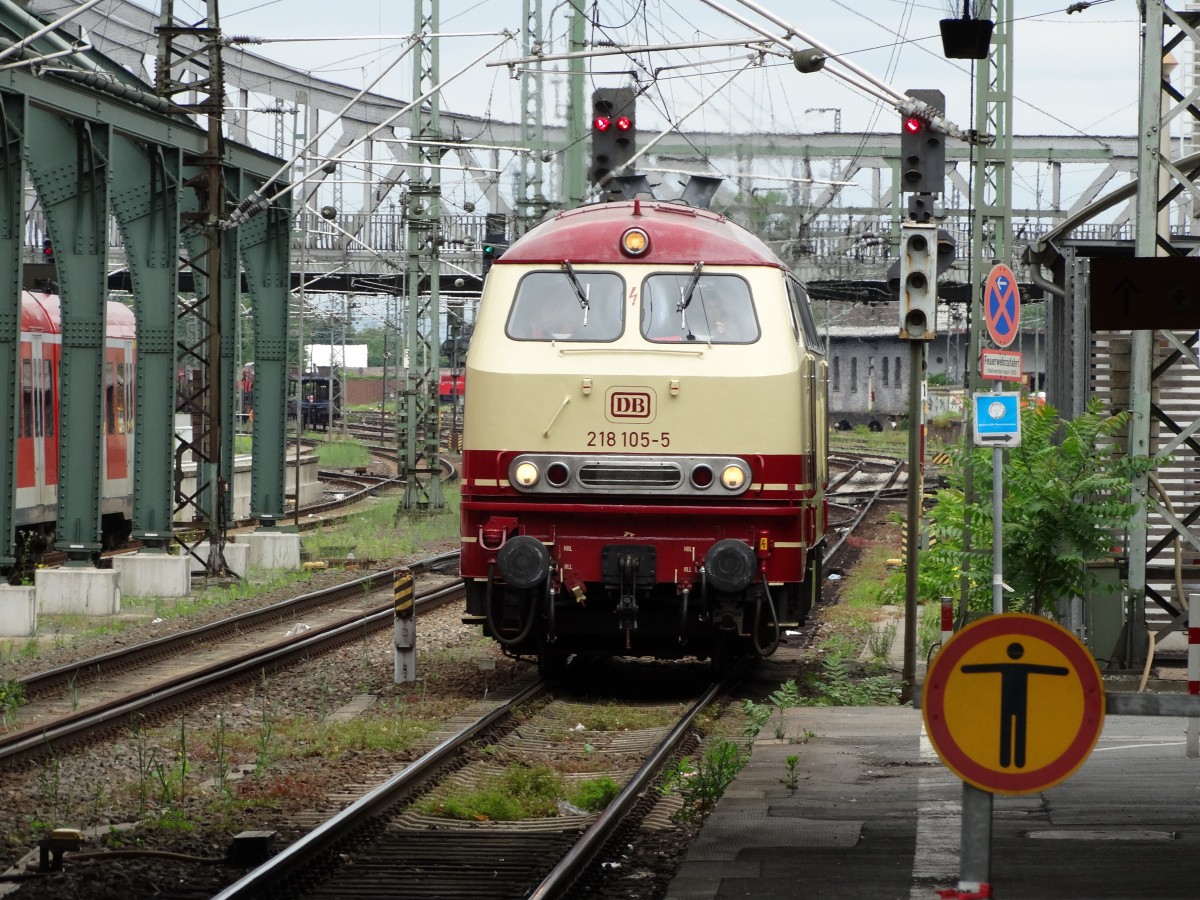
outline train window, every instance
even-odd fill
[[[114,391],[114,398],[116,402],[116,408],[114,417],[116,433],[125,433],[126,429],[127,414],[126,399],[127,388],[126,383],[126,368],[124,362],[115,364],[116,380]]]
[[[721,274],[702,274],[696,281],[686,308],[681,311],[680,304],[692,282],[692,273],[661,273],[648,276],[642,285],[641,333],[649,340],[657,342],[696,341],[716,343],[752,343],[758,340],[760,333],[748,284],[741,276]]]
[[[53,372],[53,366],[51,360],[42,360],[42,419],[44,434],[49,437],[54,436],[56,425],[53,405],[54,389],[55,384]]]
[[[789,276],[788,281],[789,298],[793,309],[793,314],[799,318],[806,348],[815,353],[821,353],[825,352],[819,336],[807,293],[802,284],[793,277]]]
[[[106,433],[112,434],[116,433],[114,387],[116,378],[115,371],[115,365],[111,362],[105,363],[106,376],[105,383],[106,387],[104,398]]]
[[[135,370],[133,365],[126,365],[125,370],[126,374],[124,386],[125,388],[125,417],[126,431],[132,434],[133,426],[135,403],[135,396],[133,390],[134,372]]]
[[[587,299],[586,311],[568,275],[562,271],[531,272],[522,278],[513,301],[506,327],[506,334],[515,340],[608,342],[617,339],[623,331],[624,280],[616,274],[576,269],[575,275]]]
[[[33,426],[34,422],[34,394],[32,360],[23,360],[21,366],[21,390],[22,394],[20,435],[25,438],[34,436]]]

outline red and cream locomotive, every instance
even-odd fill
[[[534,228],[496,260],[487,279],[467,360],[461,522],[461,571],[467,582],[467,612],[513,655],[536,655],[545,671],[557,669],[570,654],[716,657],[773,652],[784,624],[801,621],[820,591],[819,549],[826,530],[826,367],[804,288],[765,243],[719,214],[677,203],[636,200],[588,206],[564,212]]]

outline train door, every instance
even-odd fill
[[[133,404],[131,396],[133,368],[130,345],[114,342],[107,348],[105,370],[104,412],[105,432],[103,468],[105,483],[104,496],[124,496],[128,487],[125,483],[129,476],[129,454],[131,449],[132,415]]]
[[[34,332],[26,336],[21,345],[20,392],[21,398],[19,414],[17,447],[18,471],[17,482],[20,525],[42,520],[44,510],[53,507],[58,477],[58,450],[55,393],[56,382],[51,345],[44,340],[44,335]]]

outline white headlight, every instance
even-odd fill
[[[519,464],[515,469],[514,476],[516,483],[524,487],[531,487],[537,483],[539,479],[539,472],[537,466],[531,462],[526,461]]]
[[[724,487],[729,490],[736,490],[741,488],[745,482],[746,474],[744,470],[739,466],[731,464],[724,467],[721,474],[721,482]]]

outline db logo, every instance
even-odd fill
[[[614,422],[633,420],[649,422],[655,418],[655,396],[653,391],[645,388],[635,388],[615,387],[608,390],[606,397],[606,415],[608,420]]]

